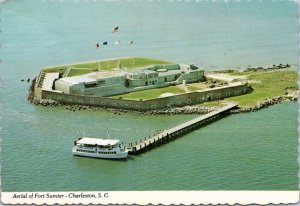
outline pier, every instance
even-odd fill
[[[176,138],[192,131],[195,129],[207,124],[220,118],[224,116],[229,113],[227,112],[236,107],[237,107],[237,104],[231,103],[217,110],[201,116],[181,124],[169,129],[164,130],[161,132],[151,137],[146,137],[144,138],[129,144],[127,148],[129,154],[132,155],[136,155],[147,151],[151,149],[156,148],[155,147],[168,142],[175,139]]]

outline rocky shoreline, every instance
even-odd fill
[[[253,72],[270,71],[275,71],[287,69],[295,67],[293,66],[295,65],[285,64],[280,63],[280,64],[275,65],[277,64],[263,66],[259,66],[255,67],[256,66],[250,66],[243,68],[238,67],[237,69],[233,69],[215,70],[212,72],[216,73],[232,73],[238,71],[245,72]]]
[[[35,98],[30,102],[35,105],[46,106],[63,106],[68,110],[75,112],[75,111],[88,110],[100,110],[112,112],[112,113],[121,115],[122,114],[129,114],[150,115],[177,115],[184,114],[188,115],[195,114],[206,114],[210,112],[214,111],[218,109],[218,107],[196,106],[187,106],[179,108],[170,108],[163,110],[140,111],[119,109],[102,107],[92,106],[79,105],[71,104],[73,105],[67,104],[63,104],[53,100],[49,99],[37,100],[39,99]]]
[[[245,113],[250,112],[254,112],[268,107],[271,106],[282,103],[286,102],[297,101],[298,97],[286,96],[277,96],[270,98],[258,103],[255,105],[250,107],[234,109],[230,111],[230,114]]]
[[[265,71],[272,71],[286,69],[290,68],[292,66],[289,64],[281,64],[281,63],[277,65],[275,64],[271,65],[273,66],[257,67],[252,67],[250,66],[243,70],[243,72],[250,72]]]

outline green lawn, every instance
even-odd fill
[[[69,77],[81,75],[88,73],[93,72],[93,69],[83,68],[72,68],[69,73],[68,76]]]
[[[180,94],[184,93],[186,92],[182,89],[176,86],[171,86],[167,87],[159,88],[154,89],[146,90],[135,92],[133,92],[126,94],[114,96],[111,97],[117,99],[121,97],[123,98],[121,99],[134,100],[139,100],[141,99],[146,100],[158,98],[160,95],[165,93]]]
[[[110,70],[118,67],[119,62],[121,63],[122,67],[126,67],[128,69],[136,68],[150,65],[165,64],[171,64],[172,62],[165,61],[156,59],[145,58],[135,57],[133,58],[124,58],[120,59],[106,60],[97,62],[80,64],[75,65],[76,67],[81,68],[91,68],[105,70]]]
[[[296,71],[288,70],[281,70],[283,71],[267,72],[260,72],[249,74],[249,80],[253,80],[253,83],[248,84],[254,89],[252,93],[235,97],[227,98],[225,100],[233,101],[237,102],[241,107],[246,107],[254,105],[259,102],[272,97],[282,95],[286,92],[286,87],[297,87],[298,75]]]
[[[155,59],[138,57],[133,57],[131,58],[126,58],[107,60],[103,60],[91,62],[77,64],[69,65],[54,67],[50,67],[42,69],[45,72],[64,72],[67,68],[71,66],[72,68],[68,76],[73,76],[85,74],[96,70],[111,70],[118,67],[120,61],[122,67],[129,69],[153,65],[166,64],[173,64],[172,62]]]
[[[165,87],[147,90],[135,92],[130,93],[121,95],[113,96],[111,97],[114,98],[118,98],[122,97],[123,99],[134,100],[139,100],[141,99],[145,100],[157,98],[161,95],[165,93],[180,94],[186,93],[184,86],[181,83],[180,85]],[[189,93],[190,92],[191,92],[202,89],[206,86],[205,85],[204,83],[194,83],[190,84],[187,84],[186,87]]]

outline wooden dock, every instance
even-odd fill
[[[160,145],[168,142],[182,135],[190,132],[199,127],[209,123],[221,117],[226,115],[230,110],[238,106],[235,104],[231,103],[217,110],[201,116],[186,122],[169,129],[164,130],[157,134],[151,137],[146,137],[144,138],[129,144],[127,148],[128,152],[132,155],[136,155],[147,151]]]

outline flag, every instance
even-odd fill
[[[112,31],[112,33],[118,32],[118,27],[115,27]]]
[[[119,40],[113,43],[115,44],[116,45],[117,45],[121,43]]]
[[[108,42],[106,41],[107,42],[103,42],[103,45],[108,45]]]

